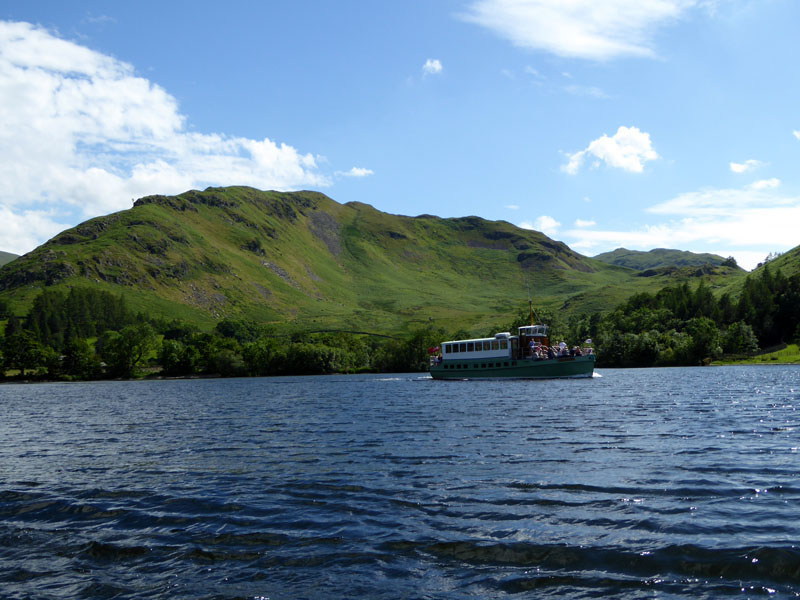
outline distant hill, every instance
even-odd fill
[[[41,289],[80,285],[123,294],[131,308],[166,318],[181,318],[206,327],[223,318],[250,318],[285,331],[342,329],[401,335],[413,327],[432,324],[474,332],[505,324],[525,306],[530,293],[536,305],[562,311],[565,315],[609,310],[632,293],[659,289],[683,274],[636,278],[636,272],[584,256],[539,232],[517,228],[509,223],[472,217],[445,219],[429,215],[411,217],[386,214],[362,203],[340,204],[319,192],[265,192],[244,186],[185,192],[176,196],[150,196],[137,200],[131,209],[93,219],[63,232],[31,252],[0,268],[0,297],[18,314],[23,314]],[[727,281],[739,275],[735,270],[724,267],[712,276]]]
[[[18,255],[2,251],[0,251],[0,267],[10,262],[18,257]]]
[[[726,259],[718,255],[706,253],[695,253],[687,251],[659,248],[648,251],[638,251],[619,248],[613,251],[595,255],[595,259],[606,263],[625,267],[641,271],[657,269],[668,267],[688,267],[708,265],[719,266],[725,263]]]

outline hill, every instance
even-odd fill
[[[637,251],[619,248],[613,251],[595,255],[595,259],[606,263],[630,268],[641,271],[657,269],[668,267],[688,267],[708,265],[717,266],[723,265],[727,259],[717,255],[706,253],[695,253],[680,250],[659,248],[648,251]]]
[[[18,255],[2,251],[0,251],[0,267],[10,262],[18,257]]]
[[[800,245],[770,260],[766,263],[770,270],[775,270],[780,269],[785,276],[791,276],[800,273]],[[760,262],[758,268],[753,271],[757,273],[764,268],[764,264]]]
[[[636,278],[636,271],[582,256],[541,233],[475,217],[445,219],[430,215],[414,217],[391,215],[359,203],[340,204],[319,192],[264,192],[243,186],[187,192],[176,196],[150,196],[137,200],[131,209],[90,220],[64,232],[0,269],[0,296],[16,314],[23,314],[43,287],[66,288],[79,285],[123,294],[132,309],[167,318],[181,318],[206,327],[223,318],[249,318],[273,325],[278,331],[341,329],[398,335],[420,325],[434,323],[454,330],[483,331],[505,323],[526,303],[529,291],[537,305],[564,311],[564,315],[608,310],[634,292],[658,289],[675,281],[676,274]],[[711,277],[729,280],[734,271],[724,267]]]

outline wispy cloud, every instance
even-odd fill
[[[593,220],[585,220],[578,218],[580,219],[576,219],[575,224],[576,227],[590,227],[596,225],[596,222]]]
[[[505,208],[511,210],[519,210],[520,208],[520,206],[515,204],[508,204],[510,205],[505,205]]]
[[[761,161],[753,159],[749,159],[742,163],[730,162],[729,165],[731,171],[738,174],[745,173],[754,170],[763,165]]]
[[[423,74],[427,76],[428,75],[435,75],[440,73],[443,71],[443,67],[439,59],[431,59],[427,59],[422,68]]]
[[[778,178],[771,178],[769,179],[756,181],[748,186],[748,189],[755,190],[762,190],[773,189],[779,187],[781,183]]]
[[[612,138],[605,134],[592,142],[585,149],[572,154],[567,154],[569,159],[567,164],[562,166],[562,171],[572,175],[577,174],[588,156],[596,159],[595,167],[602,162],[611,167],[618,168],[631,172],[642,172],[644,163],[660,158],[652,146],[649,134],[641,131],[637,128],[621,126]]]
[[[659,27],[675,21],[700,2],[693,0],[571,0],[567,3],[563,0],[474,0],[463,16],[464,19],[487,28],[520,47],[548,52],[559,56],[595,60],[605,60],[628,56],[653,57],[656,53],[653,48],[653,39]]]
[[[800,198],[780,195],[777,191],[779,180],[765,180],[742,188],[708,189],[681,194],[669,200],[650,207],[645,211],[655,217],[666,217],[668,220],[644,225],[634,230],[573,229],[563,232],[564,238],[571,247],[581,251],[603,251],[622,246],[634,249],[650,249],[656,247],[669,247],[716,253],[725,256],[734,255],[741,267],[752,268],[770,251],[789,249],[797,245],[797,224],[800,220]],[[753,232],[769,232],[768,238]]]
[[[84,21],[88,23],[99,25],[113,24],[117,22],[116,18],[106,15],[94,15],[89,13],[84,17]]]
[[[602,89],[595,86],[587,86],[572,84],[574,85],[569,85],[564,88],[567,93],[577,96],[586,96],[601,99],[608,99],[609,97]]]
[[[137,75],[131,65],[59,37],[41,27],[22,22],[0,22],[0,123],[0,177],[4,183],[0,188],[0,238],[4,250],[19,253],[28,251],[65,226],[92,216],[130,207],[130,199],[153,193],[175,193],[211,185],[241,184],[266,189],[296,189],[300,187],[330,185],[330,179],[319,171],[316,156],[266,138],[260,140],[215,133],[190,132],[175,98],[162,88]],[[28,222],[28,234],[21,233],[14,224],[23,221]]]
[[[375,174],[371,169],[357,167],[353,167],[348,171],[337,171],[334,175],[345,177],[363,178]]]

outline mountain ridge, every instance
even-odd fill
[[[718,255],[709,253],[697,253],[675,249],[657,248],[647,251],[629,250],[623,247],[593,256],[596,260],[641,271],[670,267],[702,266],[708,264],[715,266],[719,266],[729,260]]]
[[[391,215],[362,202],[341,204],[316,191],[276,192],[238,186],[189,191],[174,196],[152,195],[138,199],[130,209],[91,219],[56,235],[41,246],[0,269],[0,296],[21,314],[42,288],[84,285],[123,294],[134,309],[167,318],[181,318],[206,326],[224,318],[248,318],[271,324],[277,329],[354,327],[384,333],[437,323],[456,329],[479,330],[507,321],[531,295],[537,304],[560,307],[567,314],[608,310],[631,294],[668,285],[685,274],[671,273],[648,278],[636,277],[636,271],[587,257],[539,232],[518,228],[506,221],[490,221],[474,216],[451,218]],[[725,266],[707,276],[728,282],[741,275]]]

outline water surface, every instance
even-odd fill
[[[501,597],[644,598],[796,597],[800,592],[800,366],[602,370],[591,380],[436,381],[417,375],[0,385],[0,598],[438,598]]]

